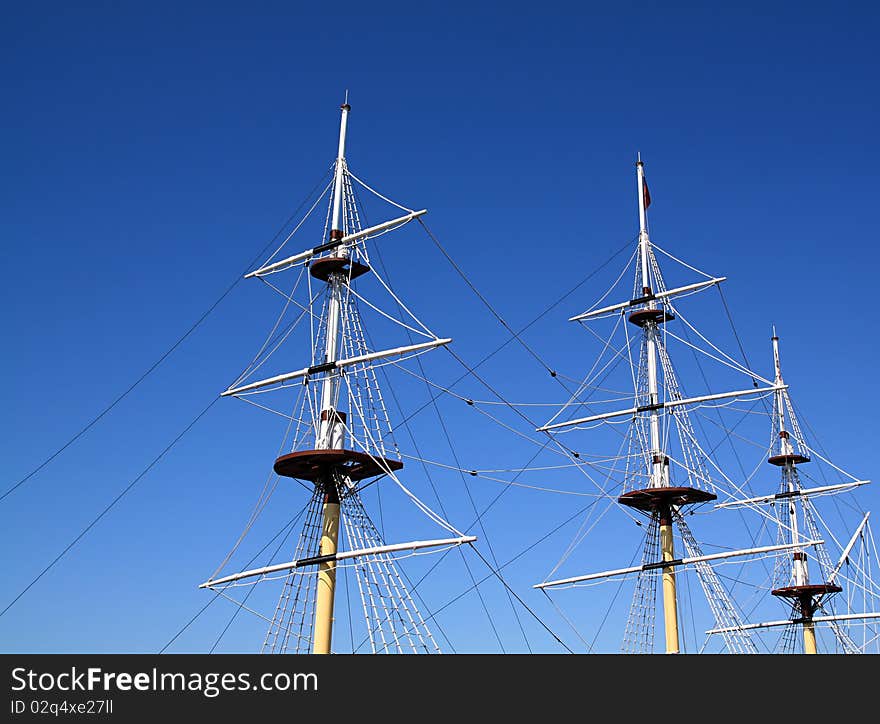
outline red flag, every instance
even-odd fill
[[[644,208],[646,209],[650,206],[651,200],[646,180],[643,174],[643,186]]]

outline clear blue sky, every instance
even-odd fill
[[[734,5],[632,3],[338,3],[90,4],[6,7],[0,38],[2,86],[0,225],[5,270],[2,287],[3,377],[2,489],[20,479],[138,376],[232,281],[321,177],[334,156],[339,103],[348,88],[352,110],[348,158],[352,171],[406,206],[430,209],[428,222],[456,260],[513,326],[521,326],[637,233],[632,161],[642,151],[652,192],[651,232],[658,243],[710,273],[729,276],[725,293],[751,363],[769,375],[769,327],[775,322],[783,339],[787,381],[821,442],[839,464],[863,477],[875,478],[876,296],[877,8],[867,3],[738,3]],[[230,399],[221,403],[96,528],[0,620],[0,648],[9,651],[157,651],[207,599],[195,586],[211,572],[241,529],[283,434],[277,420]],[[4,569],[2,607],[240,371],[271,324],[277,301],[260,285],[241,285],[159,371],[77,444],[0,504]],[[408,242],[383,252],[400,290],[438,334],[452,336],[460,356],[474,362],[506,337],[423,234],[411,230]],[[485,521],[499,559],[505,560],[560,522],[576,503],[513,490]],[[559,369],[578,377],[589,361],[586,332],[564,321],[605,291],[600,281],[587,285],[529,331],[526,339]],[[530,446],[456,408],[449,414],[463,452],[485,467],[519,467],[530,457]],[[512,346],[485,373],[514,400],[562,401],[562,394],[523,350]],[[566,546],[573,528],[524,557],[505,572],[514,588],[573,646],[578,642],[531,584],[542,578]],[[446,610],[440,620],[459,650],[499,650],[472,594]],[[221,601],[182,637],[176,650],[207,651],[233,611]],[[524,647],[502,590],[490,581],[485,592],[508,651]],[[469,586],[461,564],[440,569],[425,596],[439,606]],[[301,489],[282,490],[253,551],[303,502]],[[263,629],[241,616],[219,650],[256,650]],[[442,493],[454,523],[472,520],[457,477]],[[559,650],[532,621],[527,632],[534,650]],[[455,378],[456,367],[441,359],[434,370],[440,382]],[[863,507],[878,509],[878,492],[862,492]],[[413,466],[411,484],[432,500]],[[475,489],[478,500],[487,502],[498,488]],[[626,566],[636,545],[632,542],[617,558]],[[577,571],[597,569],[586,552]]]

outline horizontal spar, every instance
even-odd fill
[[[739,500],[729,501],[713,506],[717,509],[724,508],[732,508],[757,503],[771,502],[789,498],[807,496],[842,491],[870,483],[870,480],[859,480],[845,483],[785,492],[769,495]]]
[[[318,373],[324,372],[378,359],[382,359],[417,351],[434,348],[448,344],[452,341],[451,337],[423,343],[370,353],[332,362],[305,368],[276,376],[224,391],[220,396],[229,396],[249,391]]]
[[[714,634],[774,627],[789,625],[800,622],[797,620],[788,619],[781,620],[714,629],[706,631],[707,634]],[[835,621],[858,620],[876,618],[880,618],[880,612],[872,612],[868,613],[834,615],[826,616],[816,616],[811,619],[814,623]]]
[[[801,548],[823,544],[824,540],[812,540],[801,543],[775,545],[706,555],[645,564],[637,566],[584,575],[537,584],[532,587],[541,589],[585,581],[605,578],[633,573],[682,565],[688,565],[704,561],[717,560],[746,555],[753,555],[770,552]]]
[[[245,275],[246,279],[280,271],[296,263],[307,260],[318,254],[343,245],[348,244],[397,226],[402,225],[427,213],[427,209],[412,212],[402,217],[390,220],[377,225],[326,243],[252,271]]]
[[[248,570],[221,578],[207,581],[201,584],[198,588],[207,588],[243,579],[281,571],[294,569],[325,562],[342,560],[371,555],[376,555],[384,553],[414,550],[447,545],[460,545],[473,542],[478,539],[474,536],[463,536],[457,538],[441,539],[422,541],[414,541],[342,552],[330,555],[319,556]]]
[[[662,299],[667,298],[690,291],[696,291],[725,281],[727,277],[722,277],[711,279],[658,293],[620,303],[599,309],[590,311],[572,317],[567,321],[578,321],[602,315],[608,313],[624,309],[656,299]]]
[[[727,392],[669,401],[657,403],[656,405],[647,405],[580,418],[569,421],[546,425],[536,429],[540,432],[596,421],[637,414],[637,413],[676,407],[684,405],[730,398],[776,391],[787,389],[789,385],[776,385],[767,387]]]

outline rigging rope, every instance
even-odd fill
[[[286,530],[293,527],[309,506],[308,501],[295,517],[289,521],[264,545],[262,549],[247,562],[244,566],[244,569],[251,565],[256,558],[260,555]],[[162,653],[170,647],[173,643],[220,595],[221,591],[213,588],[215,595],[166,643],[158,653]]]
[[[202,419],[220,398],[216,397],[137,475],[71,542],[45,567],[45,568],[0,611],[0,618],[6,613],[51,569],[137,484],[175,445],[191,429]]]
[[[513,330],[469,279],[461,268],[448,253],[436,237],[430,230],[420,217],[418,220],[428,235],[443,255],[471,290],[483,303],[491,313],[498,321],[531,355],[552,377],[556,377],[556,372],[546,364],[543,360],[522,338],[519,333]]]
[[[466,478],[461,468],[461,464],[453,442],[436,401],[435,399],[432,403],[437,418],[454,461],[459,471],[460,477],[473,511],[476,516],[478,514],[477,507]],[[511,607],[512,612],[530,653],[532,649],[515,606],[510,598],[509,588],[505,582],[505,587],[508,588],[507,597]],[[480,517],[479,522],[481,533],[486,542],[495,565],[497,566],[498,562],[484,523]],[[428,396],[431,397],[431,391],[421,359],[416,359],[422,376],[425,379]],[[387,288],[399,305],[399,311],[406,309],[400,302],[397,296],[391,289],[389,284]],[[380,253],[377,250],[377,256],[385,273],[385,265]],[[496,630],[496,636],[503,652],[504,647]],[[495,627],[490,616],[490,624],[495,632]],[[408,335],[410,343],[412,343],[412,336]],[[467,567],[466,560],[462,553],[462,557]],[[425,470],[427,474],[426,466]],[[468,566],[469,574],[470,570]]]
[[[56,450],[26,475],[0,495],[0,502],[44,468],[87,432],[131,393],[154,371],[201,325],[214,310],[233,290],[241,281],[244,273],[247,273],[277,239],[288,225],[298,214],[319,187],[324,183],[325,175],[317,184],[266,245],[261,249],[236,278],[194,323],[138,378],[124,391],[114,399],[99,413],[71,437],[66,443]]]
[[[247,601],[252,594],[256,590],[256,586],[252,586],[247,592],[241,602],[237,602],[238,606],[208,652],[210,654],[214,652],[228,630],[232,625],[240,612],[244,608]],[[265,564],[267,566],[271,565],[273,559],[277,556],[289,537],[295,523],[290,525],[290,529],[280,542],[271,556]],[[216,575],[216,571],[212,576]],[[251,565],[248,562],[247,566]]]
[[[422,465],[424,472],[437,500],[443,519],[436,519],[426,513],[435,522],[460,536],[462,534],[450,526],[439,521],[449,518],[429,470],[423,461]],[[504,652],[504,647],[487,607],[481,591],[477,587],[477,593],[482,607],[500,647]],[[419,457],[422,455],[409,422],[409,418],[404,418],[402,423],[406,429],[414,449]],[[474,575],[466,558],[460,546],[456,546],[471,580],[475,581]],[[392,398],[402,416],[402,410],[393,386],[389,385]],[[391,470],[387,470],[387,472],[404,491],[408,492],[397,479]],[[420,509],[423,508],[419,505],[421,501],[413,495],[409,495]],[[415,593],[416,587],[411,590]],[[366,452],[370,452],[364,448]],[[427,506],[423,506],[428,510]]]

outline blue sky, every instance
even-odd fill
[[[726,7],[651,3],[432,4],[343,2],[319,7],[284,4],[90,4],[8,8],[0,37],[4,94],[0,230],[5,260],[1,316],[5,335],[2,456],[3,489],[21,478],[140,375],[231,283],[322,176],[334,156],[339,104],[347,88],[352,106],[348,159],[353,172],[404,205],[431,210],[426,221],[471,279],[515,328],[530,320],[637,233],[633,160],[642,151],[652,195],[652,239],[708,273],[726,275],[725,295],[751,364],[769,375],[769,328],[775,322],[782,337],[787,382],[820,441],[838,463],[862,477],[876,477],[871,456],[877,345],[873,329],[878,105],[875,97],[877,9],[868,4],[754,3]],[[269,469],[283,431],[272,417],[224,399],[65,559],[0,619],[0,640],[8,651],[155,651],[207,600],[194,586],[210,573],[237,535]],[[242,369],[271,324],[278,302],[259,285],[241,284],[166,363],[88,435],[1,503],[5,568],[0,602],[4,605]],[[459,355],[473,363],[507,337],[423,234],[414,230],[382,253],[400,291],[437,334],[452,336]],[[485,521],[499,560],[510,557],[575,511],[572,503],[512,490]],[[601,275],[528,331],[527,341],[558,369],[577,378],[589,361],[588,335],[565,321],[605,291]],[[521,467],[531,447],[449,405],[462,450],[488,467]],[[512,399],[564,401],[536,362],[514,345],[486,368],[486,376]],[[556,631],[566,626],[529,586],[544,576],[569,541],[563,534],[506,569],[511,583]],[[471,594],[440,618],[459,650],[499,650]],[[219,602],[180,641],[180,650],[208,650],[232,612]],[[503,589],[486,584],[506,650],[524,648]],[[466,571],[450,564],[439,569],[426,595],[439,606],[467,587]],[[290,486],[279,493],[255,551],[305,500]],[[225,636],[220,650],[256,650],[263,625],[242,621]],[[456,524],[471,522],[459,479],[453,477],[443,497]],[[533,650],[559,650],[533,621],[528,634]],[[444,357],[433,371],[442,382],[454,379],[457,369]],[[861,491],[861,505],[876,509],[877,492]],[[721,308],[712,324],[730,334]],[[629,563],[635,537],[619,563]],[[586,552],[582,570],[596,568]]]

